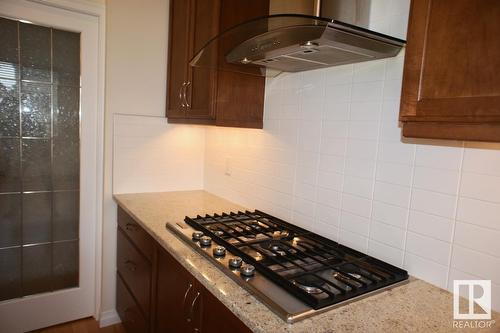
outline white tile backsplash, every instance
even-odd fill
[[[204,184],[203,180],[204,176],[205,131],[202,127],[194,126],[170,125],[164,117],[139,116],[115,114],[113,121],[114,132],[113,145],[113,193],[148,192],[203,189]]]
[[[270,209],[281,217],[359,250],[408,269],[410,273],[444,288],[448,287],[451,275],[458,271],[500,282],[500,249],[497,245],[500,231],[500,145],[428,140],[402,140],[398,119],[403,54],[395,58],[363,64],[343,66],[303,73],[287,74],[267,80],[273,88],[266,91],[265,123],[270,120],[273,124],[262,131],[240,129],[208,128],[205,164],[205,188],[209,191],[253,208]],[[232,176],[224,176],[225,160],[234,161],[236,153],[249,158],[241,165],[233,164],[235,176],[240,168],[254,170],[238,182],[231,181]],[[287,187],[274,179],[288,179]],[[235,132],[247,139],[235,139]],[[297,116],[295,104],[301,105]]]
[[[466,172],[464,172],[462,176],[462,181],[460,190],[460,194],[465,197],[473,198],[486,201],[491,201],[496,203],[500,203],[500,177],[488,175],[484,175]]]
[[[457,218],[458,220],[498,230],[500,230],[500,204],[473,199],[467,198],[460,198],[458,203],[458,207]]]
[[[449,259],[451,248],[450,243],[446,242],[422,235],[410,231],[409,230],[407,234],[405,248],[408,253],[411,253],[443,265],[447,265]]]
[[[408,224],[408,230],[440,240],[448,242],[452,242],[453,231],[453,227],[454,223],[452,219],[449,219],[435,215],[425,213],[419,211],[411,210],[410,212]]]

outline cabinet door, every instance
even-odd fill
[[[217,77],[217,72],[213,70],[190,67],[189,62],[196,52],[204,46],[209,40],[217,35],[219,28],[220,0],[171,0],[169,53],[168,74],[168,87],[167,116],[171,122],[210,124],[214,123],[215,111],[215,100]]]
[[[191,35],[189,59],[186,65],[188,68],[188,79],[186,83],[186,100],[187,104],[185,118],[214,120],[215,114],[215,100],[217,77],[217,71],[206,68],[197,68],[189,66],[189,60],[211,39],[217,35],[219,28],[220,0],[191,0],[191,14],[193,18],[190,27]]]
[[[156,319],[155,332],[160,333],[168,333],[172,332],[181,333],[192,331],[188,316],[190,312],[190,308],[196,295],[193,277],[169,254],[161,248],[158,253],[157,287],[156,314]]]
[[[169,40],[168,75],[167,86],[167,118],[183,118],[185,113],[184,92],[185,85],[188,75],[188,69],[187,65],[189,58],[190,47],[189,43],[190,39],[190,1],[182,0],[172,0],[170,3],[170,17]]]
[[[496,73],[500,67],[500,44],[497,39],[500,28],[500,1],[496,0],[471,1],[467,0],[413,0],[411,7],[405,61],[400,119],[403,123],[403,136],[420,137],[500,141],[500,76]]]
[[[200,294],[200,300],[194,303],[193,331],[199,333],[249,333],[252,331],[246,326],[221,302],[204,287],[198,283],[197,290]]]
[[[217,92],[217,107],[216,124],[220,126],[246,127],[249,128],[263,128],[263,115],[265,82],[265,78],[260,76],[256,76],[229,71],[221,70],[218,75]],[[220,30],[223,31],[246,21],[269,14],[269,0],[254,0],[250,2],[243,0],[222,0],[221,9]],[[219,56],[223,56],[229,50],[226,50],[227,46],[222,44]],[[222,64],[223,69],[229,69],[233,66],[239,66],[230,64]]]

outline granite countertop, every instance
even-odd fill
[[[277,316],[245,290],[207,260],[165,228],[167,222],[173,223],[182,222],[185,216],[192,216],[242,210],[246,208],[204,191],[181,191],[172,192],[129,194],[119,194],[114,196],[116,203],[126,211],[154,238],[240,319],[254,332],[265,333],[273,332],[308,333],[345,332],[467,332],[473,330],[453,328],[452,293],[412,277],[409,283],[331,310],[293,324],[288,324]],[[493,317],[496,321],[491,329],[481,329],[480,332],[500,332],[500,315],[494,312]]]

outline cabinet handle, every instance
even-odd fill
[[[126,260],[125,263],[125,265],[129,271],[134,272],[136,271],[137,267],[137,266],[134,262],[130,260]]]
[[[197,292],[197,294],[194,299],[192,303],[191,304],[191,305],[188,318],[187,321],[190,322],[192,321],[192,317],[194,309],[195,304],[197,300],[200,295],[200,292]]]
[[[184,95],[184,90],[186,83],[185,81],[184,81],[181,86],[179,90],[179,99],[181,103],[180,105],[182,108],[186,106],[184,102],[184,98],[185,94]]]
[[[186,291],[183,299],[182,305],[183,309],[186,301],[187,296],[189,292],[193,286],[190,282],[189,286]]]
[[[185,105],[189,110],[191,107],[191,106],[188,101],[187,98],[187,91],[188,87],[192,84],[190,83],[192,82],[188,81],[185,83],[184,92],[183,94],[184,98]]]
[[[136,225],[132,223],[128,223],[125,225],[125,229],[128,231],[136,231],[137,229],[137,225]]]
[[[192,288],[193,286],[193,284],[191,283],[189,283],[189,286],[186,291],[183,299],[182,306],[182,311],[184,312],[185,305],[187,297],[187,296]],[[187,322],[190,322],[192,318],[188,317],[186,319]]]

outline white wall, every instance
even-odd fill
[[[264,130],[207,128],[205,168],[205,189],[249,207],[262,209],[357,249],[407,269],[410,273],[443,288],[452,288],[452,279],[473,277],[493,280],[493,294],[500,295],[500,174],[500,145],[442,141],[402,140],[398,123],[399,104],[404,53],[395,58],[293,74],[285,74],[267,81],[266,90]],[[405,37],[408,2],[376,0],[372,12],[374,16],[373,27],[396,36]],[[495,309],[500,309],[500,299],[494,297]]]
[[[165,116],[167,47],[169,0],[106,0],[106,93],[105,168],[103,236],[101,324],[112,324],[117,318],[115,310],[116,248],[116,206],[112,198],[112,193],[177,190],[182,189],[201,189],[203,185],[204,145],[205,129],[197,126],[167,125]]]

